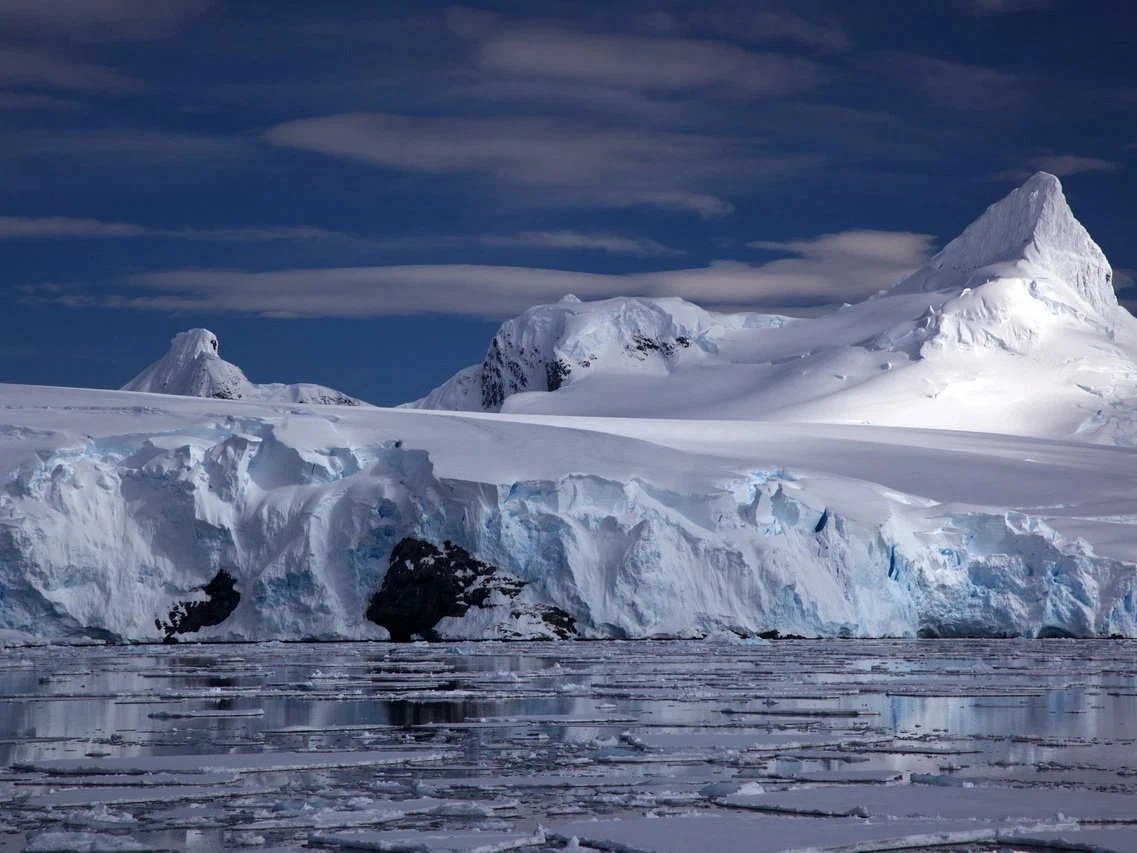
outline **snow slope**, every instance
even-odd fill
[[[414,599],[435,614],[417,633],[438,637],[699,635],[721,630],[809,635],[1137,635],[1136,451],[1081,442],[851,425],[616,419],[450,413],[257,403],[160,395],[5,385],[0,394],[0,629],[42,636],[229,638],[382,637],[386,631],[366,616]],[[392,577],[430,578],[430,583],[393,586]]]
[[[653,418],[765,420],[868,424],[1005,433],[1137,445],[1137,321],[1116,303],[1108,261],[1069,209],[1057,177],[1040,172],[985,212],[921,270],[879,295],[813,320],[756,314],[717,314],[678,299],[619,298],[585,304],[570,296],[553,305],[538,306],[501,326],[482,364],[465,369],[412,408]]]
[[[207,329],[195,328],[178,334],[172,339],[169,351],[160,359],[149,366],[123,387],[124,391],[147,392],[222,399],[357,406],[364,405],[361,401],[330,388],[313,384],[255,384],[249,381],[239,367],[219,357],[217,337]]]

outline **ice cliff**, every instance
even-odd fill
[[[233,400],[270,401],[356,406],[361,405],[361,401],[328,387],[312,384],[255,384],[249,381],[241,369],[220,357],[218,337],[207,329],[197,328],[176,334],[167,353],[122,387],[124,391],[148,392]]]
[[[847,426],[454,416],[404,410],[296,408],[164,396],[4,386],[0,458],[0,628],[40,636],[150,640],[225,639],[698,636],[714,632],[814,636],[1137,635],[1133,524],[1127,451],[1083,444]]]

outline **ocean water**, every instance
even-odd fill
[[[385,643],[42,647],[0,649],[0,850],[302,848],[481,850],[623,849],[644,851],[923,848],[934,842],[969,850],[1032,849],[1061,842],[1077,849],[1137,850],[1137,643],[1126,641],[729,641],[393,644]]]

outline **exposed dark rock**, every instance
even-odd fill
[[[799,640],[806,639],[802,636],[793,634],[783,634],[777,630],[767,630],[769,631],[760,632],[757,636],[762,639],[769,640]]]
[[[546,367],[547,390],[551,392],[557,390],[562,386],[564,381],[572,372],[569,364],[562,359],[556,359]]]
[[[471,607],[484,607],[495,592],[510,600],[515,600],[527,584],[523,581],[489,564],[476,559],[465,550],[448,541],[440,548],[424,540],[408,537],[401,540],[391,552],[388,571],[378,592],[372,597],[365,615],[367,619],[387,629],[393,641],[406,642],[416,635],[432,641],[440,639],[434,628],[443,618],[464,616]],[[576,637],[575,620],[559,608],[542,605],[516,605],[509,611],[502,612],[516,618],[531,613],[545,622],[557,637]]]
[[[561,640],[577,637],[576,619],[559,607],[553,606],[541,607],[541,618]]]
[[[505,387],[505,360],[502,347],[496,336],[491,343],[490,348],[483,362],[481,378],[483,408],[488,411],[498,411],[508,394]]]
[[[319,394],[305,401],[325,405],[352,406],[359,406],[359,401],[354,398],[341,394],[330,395],[326,394]]]
[[[207,595],[207,600],[187,601],[177,602],[169,612],[166,623],[159,619],[155,619],[155,626],[165,633],[164,642],[177,642],[175,635],[199,631],[203,627],[218,625],[231,615],[240,601],[240,594],[236,588],[236,579],[228,572],[222,568],[201,590]]]
[[[652,353],[659,353],[666,359],[671,359],[680,348],[688,348],[692,344],[687,336],[678,336],[672,341],[657,339],[637,332],[633,336],[632,342],[626,345],[625,350],[630,354],[642,360]]]

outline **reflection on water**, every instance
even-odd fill
[[[18,849],[37,832],[86,826],[176,849],[210,849],[262,837],[273,843],[304,843],[313,830],[365,813],[377,796],[407,802],[424,796],[486,799],[486,785],[499,777],[516,786],[550,773],[571,775],[511,798],[495,788],[484,813],[430,818],[430,825],[493,826],[529,831],[560,813],[610,814],[639,809],[663,777],[672,797],[724,779],[760,779],[768,791],[790,783],[852,781],[908,782],[912,774],[935,774],[1010,785],[1060,785],[1128,792],[1131,764],[1137,769],[1137,643],[1058,641],[796,641],[726,644],[688,642],[414,645],[366,644],[288,644],[6,649],[0,659],[0,767],[10,768],[0,779],[0,849]],[[292,756],[271,772],[254,767],[202,774],[213,755]],[[314,752],[366,754],[373,763],[363,767],[290,768],[296,754]],[[109,765],[108,760],[203,755],[190,774],[158,764]],[[82,790],[134,791],[156,784],[184,786],[156,802],[137,792],[111,803]],[[592,800],[568,793],[577,782],[571,774],[584,774]],[[98,807],[125,816],[119,826],[98,821]],[[382,821],[416,827],[425,819],[408,814]],[[484,780],[471,791],[460,780]],[[77,769],[59,761],[87,761]]]

